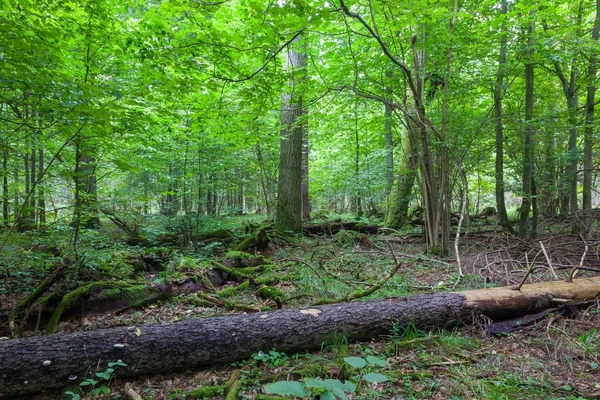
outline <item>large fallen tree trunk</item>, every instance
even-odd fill
[[[127,364],[119,376],[129,376],[171,371],[188,367],[225,363],[247,358],[255,352],[275,349],[285,352],[294,352],[320,348],[323,343],[342,333],[350,340],[365,340],[389,333],[393,323],[410,324],[422,329],[453,326],[472,322],[481,314],[496,320],[539,312],[565,300],[578,301],[593,299],[600,293],[600,277],[570,281],[557,281],[522,286],[520,292],[507,287],[448,293],[437,293],[405,297],[327,305],[305,309],[292,309],[256,314],[183,321],[167,324],[155,324],[136,327],[120,327],[112,329],[0,341],[0,396],[26,394],[79,382],[97,370],[104,370],[109,362],[121,361]]]

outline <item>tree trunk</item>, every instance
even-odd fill
[[[413,158],[414,148],[411,137],[412,133],[405,129],[402,134],[402,142],[400,148],[400,163],[396,183],[393,187],[388,200],[388,206],[384,225],[387,227],[397,229],[401,228],[408,224],[408,211],[411,198],[411,193],[413,188],[416,175],[415,168],[415,162]]]
[[[303,126],[302,129],[302,162],[301,175],[302,209],[302,219],[306,220],[310,219],[310,213],[309,182],[309,144],[308,135],[307,122],[305,119],[301,122]]]
[[[594,116],[596,84],[596,79],[598,70],[597,61],[597,52],[593,49],[590,57],[588,69],[588,81],[586,101],[584,137],[584,167],[583,190],[583,209],[592,209],[592,178],[593,174],[592,153],[594,126]],[[598,43],[600,36],[600,0],[596,0],[596,16],[592,33],[592,39]],[[587,217],[586,222],[586,228],[589,229],[591,221]]]
[[[30,186],[31,192],[29,196],[30,219],[31,227],[35,229],[37,216],[36,203],[37,169],[36,171],[37,161],[37,152],[35,146],[32,146],[30,155],[31,159],[30,163],[31,165],[31,172],[30,176],[31,188]]]
[[[580,301],[597,297],[600,277],[570,281],[561,281],[524,285],[519,292],[507,287],[448,293],[436,293],[406,297],[344,303],[301,309],[290,309],[264,313],[250,314],[129,327],[0,341],[0,387],[3,395],[29,394],[80,382],[97,370],[104,370],[109,362],[121,361],[128,365],[116,373],[121,377],[173,371],[191,367],[227,363],[248,358],[251,354],[273,348],[288,353],[317,349],[336,335],[343,334],[351,341],[366,340],[388,334],[394,324],[422,329],[450,327],[475,321],[482,314],[494,320],[516,317],[542,311],[555,305],[554,299]]]
[[[534,128],[533,124],[534,88],[534,78],[533,47],[534,43],[535,23],[533,19],[535,12],[531,10],[528,32],[528,43],[530,47],[529,54],[530,58],[525,65],[525,79],[526,83],[525,104],[525,123],[526,121],[524,140],[523,170],[522,181],[523,188],[522,193],[522,202],[519,220],[519,237],[524,238],[529,234],[529,215],[531,207],[532,194],[533,158],[533,144]]]
[[[385,146],[386,152],[386,195],[389,196],[393,189],[394,181],[394,149],[393,142],[392,121],[393,109],[391,105],[385,103],[384,116]],[[391,90],[387,89],[386,93],[388,97],[391,97]],[[386,78],[391,78],[391,72],[387,71],[386,74]],[[388,210],[391,205],[388,201]]]
[[[305,114],[302,102],[302,94],[298,87],[300,82],[294,77],[298,74],[302,75],[307,64],[306,54],[290,47],[287,52],[286,59],[286,68],[291,74],[289,92],[282,95],[281,127],[280,154],[278,188],[278,195],[275,222],[276,230],[301,232],[302,210],[302,143]],[[301,39],[299,35],[292,43],[298,45]]]
[[[44,151],[41,147],[38,152],[38,204],[39,222],[40,226],[44,226],[46,223],[46,208],[44,186],[42,183],[44,171]]]
[[[508,219],[505,202],[504,173],[504,145],[503,114],[502,97],[505,75],[507,47],[507,29],[505,20],[503,20],[501,26],[500,52],[496,80],[493,93],[494,100],[495,118],[496,155],[495,166],[495,189],[498,224],[506,231],[510,233],[514,233],[513,227]],[[507,0],[500,0],[501,14],[504,18],[507,14],[508,10]]]
[[[101,225],[99,215],[97,193],[96,160],[91,154],[85,143],[85,139],[78,137],[76,141],[76,162],[74,178],[75,184],[75,203],[74,224],[76,228],[93,229],[98,229]]]
[[[359,218],[363,216],[362,203],[362,195],[363,191],[361,186],[360,173],[360,141],[358,124],[357,99],[355,99],[354,110],[354,128],[355,150],[355,161],[354,175],[355,181],[355,209],[356,213]]]
[[[9,196],[8,173],[8,148],[6,142],[3,147],[3,157],[2,162],[3,170],[2,175],[3,173],[3,195],[2,199],[3,207],[3,222],[7,227],[9,223]]]

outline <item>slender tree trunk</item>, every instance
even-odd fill
[[[29,229],[30,225],[31,209],[29,205],[28,198],[31,189],[30,162],[29,153],[25,152],[23,156],[24,175],[25,181],[25,197],[24,202],[25,202],[22,213],[16,221],[17,226],[18,224],[18,229],[23,230]]]
[[[257,142],[256,147],[257,158],[259,166],[259,170],[261,181],[261,185],[263,193],[266,209],[266,215],[271,216],[272,207],[270,198],[269,191],[268,179],[265,167],[264,160],[261,149],[260,142]]]
[[[495,168],[495,189],[498,224],[506,231],[510,233],[514,233],[513,227],[508,219],[505,200],[504,165],[504,144],[503,115],[502,96],[504,84],[507,52],[507,28],[505,20],[503,19],[501,26],[500,52],[499,56],[498,69],[496,77],[496,81],[493,92],[495,116],[495,147],[496,151]],[[508,12],[507,0],[500,0],[501,14],[504,18]]]
[[[441,132],[439,138],[441,142],[441,147],[439,151],[440,160],[439,173],[441,183],[440,188],[437,218],[440,218],[440,256],[444,257],[448,255],[450,250],[450,213],[451,201],[450,178],[450,169],[449,155],[450,150],[447,145],[448,123],[448,88],[451,70],[454,30],[458,8],[458,1],[454,0],[452,15],[449,26],[450,42],[446,56],[446,66],[443,84],[442,115]]]
[[[31,172],[30,176],[31,186],[31,191],[29,199],[29,207],[31,211],[30,218],[30,222],[32,227],[36,226],[37,213],[36,206],[36,183],[37,174],[36,170],[37,162],[37,152],[35,146],[32,146],[30,155],[31,159]]]
[[[358,124],[358,116],[357,103],[355,99],[354,114],[354,120],[355,158],[355,191],[356,191],[355,195],[356,213],[359,218],[363,216],[362,203],[362,191],[360,179],[360,140]]]
[[[278,197],[275,221],[276,230],[300,232],[302,219],[302,143],[305,114],[302,101],[302,94],[298,87],[300,83],[299,77],[305,73],[306,63],[306,54],[297,50],[293,47],[289,47],[286,54],[286,68],[291,75],[288,92],[282,95],[281,130],[278,188]],[[290,46],[299,45],[301,39],[299,35]]]
[[[303,124],[302,135],[303,133],[302,142],[302,171],[301,169],[302,178],[301,176],[302,182],[301,188],[302,196],[302,219],[305,220],[310,219],[310,215],[311,209],[310,209],[309,186],[309,142],[307,124],[306,117],[300,122]]]
[[[3,214],[3,222],[7,227],[9,223],[9,199],[8,170],[8,157],[9,155],[6,143],[3,147],[3,158],[2,162],[3,170]]]
[[[39,217],[39,222],[40,226],[44,226],[46,223],[46,209],[44,187],[43,181],[44,163],[44,151],[41,147],[38,151],[38,185],[37,183],[38,191],[38,206],[37,206]]]
[[[585,116],[584,141],[584,167],[583,190],[583,209],[592,209],[592,180],[593,172],[592,153],[594,126],[595,98],[597,73],[598,73],[598,61],[597,50],[593,49],[590,57],[588,69],[588,81],[586,101]],[[596,8],[596,15],[592,35],[592,39],[598,43],[600,36],[600,0],[596,0],[595,4]],[[590,222],[589,216],[585,221],[587,230],[590,228]]]
[[[20,205],[20,198],[18,189],[15,189],[14,192],[13,216],[16,224],[18,222]],[[19,181],[19,168],[18,166],[14,168],[13,175],[13,181],[16,185]]]
[[[520,212],[519,225],[519,237],[524,238],[529,234],[529,214],[531,209],[532,193],[533,165],[533,138],[534,134],[533,117],[534,95],[534,64],[532,59],[534,51],[533,48],[534,43],[535,23],[533,19],[535,11],[531,10],[530,19],[528,31],[529,59],[525,65],[525,80],[526,84],[525,103],[525,127],[522,186],[523,184],[522,194],[523,198]]]
[[[390,196],[394,182],[394,149],[393,142],[392,121],[393,109],[391,105],[385,103],[384,118],[385,144],[386,154],[386,180],[387,184],[386,189],[386,195]],[[391,97],[391,89],[386,91],[388,97]],[[391,73],[386,73],[386,77],[391,77]],[[387,207],[390,207],[389,203]]]

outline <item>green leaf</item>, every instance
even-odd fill
[[[98,381],[91,379],[87,378],[89,379],[87,379],[80,383],[80,386],[84,386],[95,385],[100,381]]]
[[[110,362],[109,361],[108,366],[112,368],[112,367],[119,366],[126,367],[127,365],[127,364],[121,361],[116,361],[118,362]]]
[[[346,400],[347,398],[344,392],[346,388],[340,381],[333,379],[327,379],[323,380],[318,378],[317,379],[311,378],[305,378],[304,381],[307,387],[317,389],[323,389],[327,392],[334,394],[338,398]],[[321,394],[322,399],[323,398],[323,394]]]
[[[371,383],[375,383],[384,382],[390,380],[385,375],[378,373],[368,373],[364,375],[363,375],[362,379],[367,382]]]
[[[320,400],[335,400],[336,398],[336,397],[333,393],[329,392],[325,392],[319,396]]]
[[[65,394],[71,396],[71,400],[81,400],[81,396],[78,394],[71,391],[66,391]]]
[[[344,360],[347,363],[351,366],[355,368],[359,368],[360,369],[365,367],[366,366],[366,362],[363,358],[359,357],[345,357]]]
[[[106,372],[99,372],[95,373],[96,376],[105,380],[109,380],[111,376],[111,374]]]
[[[383,367],[385,367],[387,366],[387,362],[383,359],[377,357],[371,356],[367,356],[366,359],[369,364],[372,365]]]
[[[598,369],[599,366],[597,362],[593,361],[591,362],[590,363],[590,367],[593,369]]]
[[[573,390],[573,389],[570,385],[566,384],[566,385],[561,386],[561,389],[565,391],[568,391],[569,392]]]
[[[276,383],[266,385],[264,389],[265,393],[271,394],[275,394],[283,396],[290,396],[305,397],[309,394],[305,390],[303,385],[299,382],[287,381],[274,382]]]
[[[345,388],[346,392],[350,393],[354,393],[356,390],[356,385],[354,382],[346,380],[344,383]]]

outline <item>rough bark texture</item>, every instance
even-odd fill
[[[529,215],[531,208],[533,165],[533,144],[534,128],[533,124],[534,88],[534,65],[531,59],[525,65],[525,80],[526,84],[525,103],[525,131],[524,144],[523,165],[522,186],[523,190],[522,195],[522,202],[519,219],[519,236],[524,239],[529,233]],[[535,29],[534,12],[533,10],[530,15],[531,21],[529,24],[528,39],[528,43],[530,47],[530,57],[533,57],[533,50]]]
[[[415,162],[412,155],[415,152],[410,139],[411,132],[406,130],[402,132],[401,155],[396,183],[392,188],[388,201],[388,206],[384,226],[392,228],[401,228],[409,223],[408,213],[410,201],[416,175],[415,168]]]
[[[275,226],[277,230],[300,232],[302,219],[302,133],[304,125],[302,97],[299,93],[297,78],[293,75],[300,73],[302,69],[306,67],[306,55],[290,48],[287,53],[287,61],[286,66],[292,75],[289,92],[282,95],[281,129],[278,196],[275,220]],[[300,41],[298,37],[294,42]]]
[[[342,333],[351,341],[374,338],[388,333],[395,322],[403,325],[412,324],[420,329],[446,327],[472,322],[480,312],[493,319],[500,319],[538,312],[552,306],[553,298],[584,300],[595,298],[600,293],[600,277],[566,282],[562,281],[525,285],[518,291],[507,287],[450,293],[437,293],[408,297],[345,303],[302,309],[294,309],[254,314],[128,327],[0,341],[0,396],[34,393],[44,389],[55,388],[79,382],[97,369],[103,370],[109,362],[120,360],[128,365],[118,376],[129,376],[172,371],[188,367],[225,363],[247,358],[253,353],[274,348],[288,353],[320,348],[325,342]]]
[[[501,38],[498,70],[493,94],[494,98],[495,120],[496,153],[495,168],[495,185],[496,205],[498,213],[498,225],[502,227],[506,232],[514,233],[512,226],[508,219],[505,202],[504,173],[504,143],[503,114],[502,97],[504,82],[506,61],[507,45],[507,31],[506,22],[503,21],[501,27]],[[502,15],[506,15],[508,7],[506,0],[501,0],[500,3]]]
[[[596,80],[598,68],[598,57],[595,51],[590,57],[588,71],[588,78],[589,80],[587,89],[585,115],[584,142],[584,162],[583,195],[583,208],[588,209],[592,208],[592,182],[593,174],[592,151],[593,143],[595,102],[596,84]],[[600,0],[596,0],[595,4],[596,8],[596,14],[594,26],[592,33],[592,39],[598,43],[600,36]],[[586,221],[586,225],[589,230],[590,222],[589,217]]]

